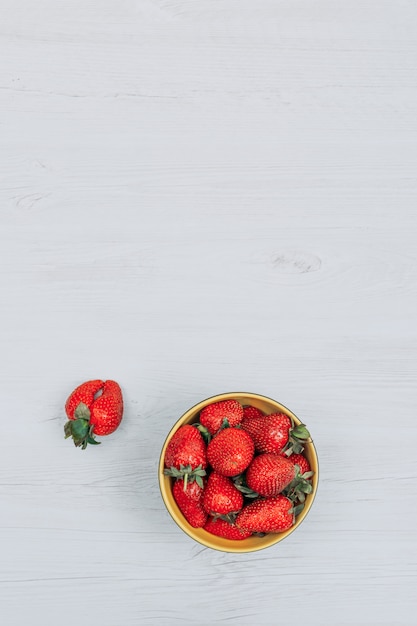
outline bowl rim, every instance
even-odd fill
[[[316,447],[312,438],[308,444],[315,462],[316,467],[313,493],[309,494],[308,502],[293,526],[282,533],[269,533],[271,539],[268,543],[244,547],[240,540],[228,540],[214,535],[203,539],[195,535],[194,531],[199,531],[204,529],[195,529],[184,520],[177,519],[165,497],[166,478],[163,473],[164,467],[164,457],[167,444],[174,432],[183,424],[179,422],[189,423],[185,421],[195,412],[196,416],[205,406],[214,402],[236,398],[239,402],[239,396],[243,396],[269,402],[276,406],[280,407],[290,416],[294,418],[296,423],[301,424],[301,420],[290,409],[280,402],[263,394],[248,392],[237,391],[217,394],[208,397],[195,404],[184,412],[173,424],[164,441],[162,446],[158,464],[158,482],[160,493],[166,509],[177,526],[191,539],[205,547],[227,553],[250,553],[268,548],[282,541],[296,530],[304,520],[310,511],[317,493],[319,482],[319,461]],[[216,539],[231,544],[224,546],[216,545]]]

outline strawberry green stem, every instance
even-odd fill
[[[300,504],[304,503],[307,495],[312,493],[313,489],[312,484],[310,480],[314,472],[307,472],[304,474],[300,474],[300,469],[298,465],[295,465],[296,470],[296,474],[294,478],[288,486],[284,489],[282,493],[295,504],[300,503]]]
[[[202,489],[204,485],[203,478],[206,474],[206,473],[201,464],[199,466],[193,469],[191,465],[186,466],[182,465],[178,468],[174,466],[165,469],[164,472],[165,475],[170,476],[176,479],[182,479],[184,482],[184,491],[186,491],[187,486],[189,482],[195,481]]]
[[[289,439],[286,445],[283,450],[286,456],[290,456],[293,453],[300,453],[304,450],[304,446],[306,442],[311,441],[311,437],[308,430],[304,424],[299,425],[291,428],[289,432]]]
[[[94,425],[90,424],[90,410],[84,403],[80,403],[74,411],[74,420],[68,420],[64,426],[65,439],[72,437],[75,446],[85,450],[88,444],[95,445],[99,445],[101,442],[96,441],[93,434]]]
[[[199,431],[203,437],[204,440],[206,444],[210,443],[211,439],[212,438],[210,433],[206,427],[199,423],[195,423],[197,424],[193,424]]]

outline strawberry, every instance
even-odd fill
[[[123,413],[123,402],[121,389],[117,382],[108,379],[104,384],[101,395],[94,401],[91,407],[91,413],[90,422],[93,426],[93,431],[96,435],[103,436],[108,435],[115,431],[121,421]]]
[[[232,427],[236,426],[243,420],[243,406],[236,400],[232,399],[217,402],[210,404],[203,408],[200,414],[200,423],[213,435],[220,429],[224,422],[224,420],[227,420],[227,424]]]
[[[178,506],[189,524],[195,528],[203,527],[207,519],[207,514],[204,509],[202,504],[202,500],[204,489],[196,481],[186,483],[186,479],[179,479],[175,481],[172,490],[173,496]]]
[[[65,409],[68,419],[72,420],[76,419],[74,415],[75,410],[81,402],[84,404],[90,409],[96,395],[103,387],[105,381],[99,380],[91,380],[80,385],[71,393],[66,402]]]
[[[238,515],[236,519],[236,526],[242,529],[255,533],[273,533],[282,532],[290,528],[294,522],[294,514],[291,501],[283,495],[276,496],[262,500],[257,500],[244,507]]]
[[[94,435],[105,436],[115,431],[121,422],[123,414],[123,401],[121,388],[115,381],[109,380],[104,382],[100,380],[93,380],[82,384],[71,393],[66,402],[65,408],[69,421],[64,425],[65,438],[72,437],[75,445],[85,449],[89,443],[96,445],[100,443],[94,439]]]
[[[238,512],[242,508],[244,499],[242,494],[234,485],[230,479],[214,471],[210,475],[208,479],[203,498],[203,507],[210,515],[226,515]]]
[[[191,425],[187,424],[180,427],[171,438],[168,444],[165,452],[164,463],[166,468],[164,474],[179,478],[184,478],[191,481],[196,480],[201,487],[202,483],[201,477],[206,474],[205,469],[207,466],[206,445],[202,436],[198,429]]]
[[[264,417],[264,413],[259,409],[253,406],[248,405],[243,407],[243,419],[250,419],[256,417]]]
[[[258,452],[269,453],[273,453],[277,454],[281,452],[288,441],[289,437],[289,431],[291,427],[291,419],[285,414],[281,413],[277,413],[261,417],[255,417],[243,420],[242,427],[253,439],[255,443],[255,447]]]
[[[236,428],[225,428],[218,433],[207,446],[207,459],[215,471],[225,476],[234,476],[244,471],[250,463],[254,455],[254,443],[250,436],[243,430]]]
[[[228,522],[220,518],[215,519],[213,518],[209,518],[204,526],[204,530],[214,535],[233,540],[241,540],[251,536],[252,532],[244,530],[239,528],[235,525]]]
[[[246,472],[246,482],[248,487],[262,496],[268,497],[278,495],[284,488],[288,486],[295,477],[296,473],[294,465],[286,458],[282,456],[269,453],[265,453],[255,457],[249,466]]]
[[[311,471],[311,468],[309,463],[307,459],[301,454],[292,454],[291,456],[287,457],[290,462],[294,465],[298,465],[299,469],[299,473],[302,475],[306,473]]]
[[[258,452],[279,454],[284,451],[288,455],[294,453],[300,453],[303,449],[303,445],[310,435],[304,424],[293,427],[290,417],[283,413],[276,413],[262,417],[256,417],[243,420],[241,426],[244,430],[250,434],[255,443],[255,447]]]

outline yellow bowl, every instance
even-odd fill
[[[260,537],[252,536],[243,540],[231,540],[213,535],[202,528],[193,528],[185,519],[175,501],[172,492],[172,485],[173,479],[164,474],[164,463],[165,451],[169,441],[178,428],[185,424],[197,423],[200,412],[206,405],[228,399],[237,399],[241,404],[255,406],[267,414],[282,412],[291,417],[298,426],[301,422],[290,410],[275,400],[256,394],[239,392],[235,393],[231,392],[217,395],[206,399],[189,409],[174,425],[168,434],[162,449],[159,464],[159,483],[162,497],[169,513],[181,529],[194,540],[207,547],[227,552],[243,553],[256,551],[273,545],[281,541],[293,532],[301,523],[310,509],[314,500],[318,483],[318,460],[316,450],[312,442],[306,443],[304,453],[309,462],[314,475],[312,479],[313,489],[312,493],[306,496],[305,506],[302,512],[297,516],[295,524],[288,530],[281,533],[273,533]]]

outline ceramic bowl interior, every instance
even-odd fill
[[[304,453],[307,458],[314,473],[312,481],[313,485],[313,490],[311,494],[307,495],[304,509],[297,517],[294,526],[282,533],[268,534],[263,537],[252,536],[246,539],[233,541],[213,535],[201,528],[193,528],[183,516],[172,495],[172,478],[164,475],[164,458],[167,445],[174,432],[182,425],[196,423],[200,412],[206,405],[219,401],[233,398],[237,400],[243,405],[253,405],[267,414],[278,412],[283,412],[292,418],[296,424],[302,423],[288,408],[274,400],[258,394],[239,392],[231,392],[218,395],[208,398],[189,409],[174,425],[168,434],[162,449],[159,464],[159,483],[162,497],[169,513],[181,529],[194,540],[207,547],[227,552],[251,552],[269,547],[281,541],[297,529],[310,510],[317,490],[318,480],[318,462],[316,450],[312,442],[308,442],[305,447]]]

